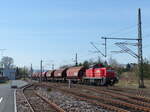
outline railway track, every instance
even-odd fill
[[[115,107],[111,105],[106,104],[96,101],[94,101],[85,97],[81,97],[80,95],[76,95],[76,94],[70,92],[63,89],[60,89],[53,85],[54,86],[46,85],[45,84],[41,86],[44,87],[42,86],[46,87],[44,86],[49,87],[55,89],[60,90],[64,93],[74,97],[82,101],[85,101],[95,105],[99,106],[104,109],[117,112],[129,112],[129,111],[116,107]],[[42,85],[38,85],[36,86],[40,86]]]
[[[133,112],[150,112],[150,104],[145,102],[140,102],[140,100],[136,99],[137,100],[133,99],[132,99],[122,96],[118,94],[110,93],[105,91],[101,91],[101,92],[97,90],[97,91],[95,89],[95,92],[99,92],[99,93],[109,95],[113,97],[111,98],[109,98],[100,96],[96,96],[88,95],[82,92],[82,93],[78,91],[73,91],[70,89],[59,88],[59,86],[53,87],[55,86],[51,86],[47,85],[46,83],[46,86],[49,86],[49,87],[63,91],[64,93],[73,95],[79,99],[85,100],[91,103],[97,104],[98,105],[106,109],[120,112],[132,111]],[[118,99],[113,99],[113,98],[117,98]]]
[[[136,89],[128,88],[114,87],[108,87],[106,88],[113,91],[127,93],[128,94],[133,93],[137,96],[140,97],[138,96],[142,97],[146,97],[147,100],[148,98],[150,102],[150,100],[146,95],[144,91],[145,90]],[[103,89],[105,89],[104,87]]]
[[[23,93],[26,100],[32,112],[66,112],[61,108],[59,107],[55,104],[48,100],[46,100],[48,99],[44,97],[39,94],[36,93],[34,89],[35,89],[35,87],[31,85],[28,85],[30,86],[25,86],[27,87],[23,88]]]
[[[125,91],[125,89],[117,87],[99,87],[101,88],[95,87],[97,88],[93,87],[91,90],[91,85],[90,87],[81,85],[76,85],[79,86],[82,88],[86,88],[85,89],[96,91],[95,92],[103,93],[102,92],[109,95],[114,96],[116,96],[123,99],[124,100],[131,101],[131,103],[136,103],[140,105],[148,106],[149,108],[150,104],[150,98],[146,96],[144,96],[144,92],[139,90],[138,91],[134,93]],[[127,99],[123,98],[125,97],[130,97]],[[133,99],[132,101],[129,99]],[[133,89],[129,89],[132,90],[133,92]]]
[[[145,105],[149,106],[150,100],[150,98],[146,96],[143,95],[143,92],[141,95],[139,91],[133,95],[133,94],[130,93],[125,91],[123,88],[115,87],[99,87],[101,88],[96,87],[96,88],[91,86],[81,85],[77,84],[73,84],[76,86],[74,87],[78,87],[78,86],[82,88],[84,88],[89,90],[92,88],[90,87],[95,88],[92,90],[94,91],[94,89],[95,89],[97,93],[99,89],[99,92],[103,91],[104,94],[104,92],[109,93],[114,93],[114,95],[116,95],[121,97],[122,96],[129,97],[128,101],[131,101],[132,103],[136,102],[136,101],[132,101],[129,99],[137,100],[137,102],[137,104],[139,100],[140,102],[139,103],[140,105],[144,105],[147,106]],[[67,86],[67,84],[63,84],[63,83],[60,85]],[[54,85],[57,85],[57,83],[54,83]],[[129,89],[132,90],[134,89]],[[126,100],[128,99],[123,99]],[[110,94],[112,95],[113,95],[113,94]],[[149,104],[146,104],[147,103]]]
[[[124,96],[130,97],[130,98],[138,100],[144,102],[150,103],[150,98],[145,96],[143,96],[136,94],[133,95],[133,94],[126,93],[124,92],[111,90],[107,89],[108,90],[103,90],[104,91],[114,93],[114,94],[118,94]],[[99,89],[100,90],[101,92],[101,89]]]
[[[107,95],[105,96],[110,96],[115,99],[123,100],[129,103],[136,104],[141,106],[150,107],[150,103],[144,102],[140,100],[133,99],[127,96],[122,96],[124,95],[117,94],[110,92],[102,90],[98,90],[94,88],[90,88],[84,87],[83,88],[97,93]]]

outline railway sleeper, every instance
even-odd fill
[[[144,106],[149,107],[150,107],[150,104],[148,103],[137,100],[131,99],[127,97],[122,96],[117,94],[112,93],[103,91],[99,91],[95,89],[91,88],[86,88],[86,89],[94,91],[101,94],[106,94],[112,96],[114,98],[115,98],[126,101],[129,103],[132,103]]]
[[[59,89],[65,92],[65,91],[70,93],[73,94],[80,96],[81,96],[93,99],[97,100],[98,99],[105,101],[109,103],[110,101],[112,104],[116,104],[124,107],[124,106],[128,108],[134,109],[140,111],[150,112],[150,108],[146,107],[144,107],[137,105],[128,103],[121,101],[114,100],[106,98],[96,96],[92,96],[80,93],[72,92],[74,91],[67,90],[60,88],[62,89],[58,88]]]
[[[130,94],[117,91],[109,90],[104,90],[102,91],[111,92],[116,94],[120,94],[120,95],[129,97],[133,99],[140,100],[140,101],[150,103],[150,99],[142,96],[135,95],[135,96]]]
[[[60,88],[47,85],[46,86],[52,87],[52,88],[60,90],[65,92],[68,93],[69,93],[82,97],[80,96],[85,97],[96,100],[99,100],[97,99],[102,100],[108,103],[111,102],[113,104],[119,105],[124,107],[124,106],[128,108],[138,110],[135,112],[139,111],[150,112],[150,108],[141,106],[134,104],[127,103],[123,101],[119,101],[106,98],[105,98],[98,96],[92,96],[80,93],[78,93],[68,90]]]
[[[116,107],[111,105],[106,104],[96,101],[82,97],[74,94],[70,94],[70,92],[67,92],[62,89],[61,89],[61,91],[74,97],[80,100],[86,101],[90,103],[95,104],[105,109],[107,109],[111,111],[120,112],[130,112],[121,108]],[[54,89],[60,90],[59,88],[53,86],[47,85],[44,86],[50,87]]]

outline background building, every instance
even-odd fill
[[[1,70],[3,71],[3,76],[8,78],[10,80],[15,80],[16,78],[16,69],[5,69]]]

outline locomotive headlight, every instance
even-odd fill
[[[99,70],[97,70],[96,73],[101,73],[101,71]]]

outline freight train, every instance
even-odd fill
[[[107,85],[111,85],[111,86],[118,82],[118,79],[116,73],[113,69],[114,68],[108,67],[104,67],[100,64],[98,64],[96,65],[91,67],[87,69],[86,68],[82,66],[66,68],[55,70],[50,70],[46,72],[43,72],[42,74],[38,72],[33,74],[32,77],[32,79],[46,81],[64,82],[68,82],[66,81],[71,80],[72,83],[89,84],[100,85],[102,86]]]

